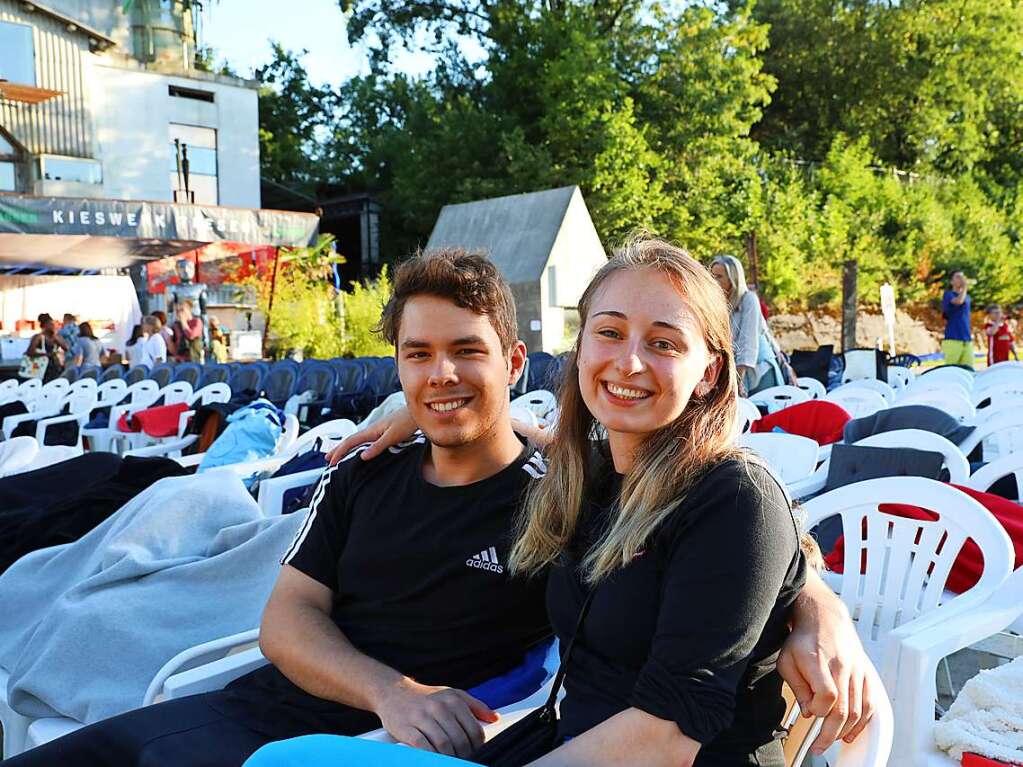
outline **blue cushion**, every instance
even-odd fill
[[[259,749],[244,763],[243,767],[312,767],[319,765],[334,767],[445,767],[472,766],[472,762],[398,745],[333,735],[312,735],[272,743]]]

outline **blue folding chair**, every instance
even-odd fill
[[[149,379],[155,381],[161,389],[170,384],[174,374],[174,368],[170,365],[166,363],[158,363],[150,370]]]
[[[336,376],[336,386],[332,409],[332,416],[338,418],[357,418],[361,409],[360,401],[366,396],[367,368],[360,360],[336,358],[328,361]]]
[[[301,366],[300,373],[295,388],[296,393],[313,392],[314,399],[302,405],[299,411],[299,419],[301,424],[307,427],[317,425],[322,419],[323,411],[331,408],[334,399],[336,388],[336,374],[334,369],[324,361],[308,361]]]
[[[138,364],[129,369],[123,376],[123,380],[130,386],[148,378],[149,374],[149,367],[144,364]]]
[[[232,403],[246,404],[259,396],[262,390],[266,372],[265,367],[259,363],[240,364],[227,381],[232,393]]]
[[[184,381],[188,383],[192,386],[193,390],[197,390],[203,373],[203,368],[199,363],[191,362],[182,362],[174,366],[173,377],[174,382]]]
[[[83,365],[78,370],[78,380],[89,378],[98,382],[98,380],[103,371],[101,367],[97,365]]]
[[[278,407],[283,408],[289,398],[295,393],[298,376],[298,365],[283,365],[275,364],[270,370],[263,383],[263,391],[265,398]]]
[[[71,365],[66,367],[59,377],[71,383],[77,382],[79,375],[79,369],[75,366]]]
[[[226,383],[228,380],[232,371],[228,364],[208,363],[203,367],[200,382],[200,388],[201,388],[213,383]]]
[[[126,371],[125,367],[121,363],[112,364],[105,369],[99,379],[99,383],[106,383],[113,380],[119,380],[123,378]]]

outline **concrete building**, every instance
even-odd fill
[[[531,351],[558,351],[566,346],[566,320],[573,312],[589,280],[606,261],[606,256],[578,186],[444,206],[429,239],[427,248],[457,247],[487,253],[511,284],[516,301],[520,337]]]
[[[0,82],[0,121],[0,190],[42,196],[179,202],[256,208],[260,207],[257,90],[255,82],[196,70],[190,57],[190,15],[166,11],[156,19],[140,18],[140,8],[159,8],[176,3],[133,4],[126,14],[122,4],[108,0],[57,0],[47,3],[0,0]],[[188,195],[178,165],[178,154],[188,155]],[[187,29],[174,29],[174,19]]]

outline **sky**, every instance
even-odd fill
[[[296,52],[304,49],[310,51],[302,60],[312,82],[317,85],[328,84],[336,86],[350,77],[367,71],[367,57],[364,50],[350,46],[347,40],[345,21],[337,0],[291,0],[287,4],[276,0],[221,0],[205,4],[205,26],[201,30],[202,43],[216,50],[216,61],[226,60],[239,75],[250,77],[255,68],[269,61],[271,57],[271,39]],[[432,57],[421,53],[401,52],[395,59],[396,68],[410,74],[423,74],[431,68]]]

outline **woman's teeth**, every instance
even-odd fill
[[[643,391],[624,387],[610,383],[605,383],[606,387],[612,395],[625,399],[641,399],[649,396],[647,392]]]

